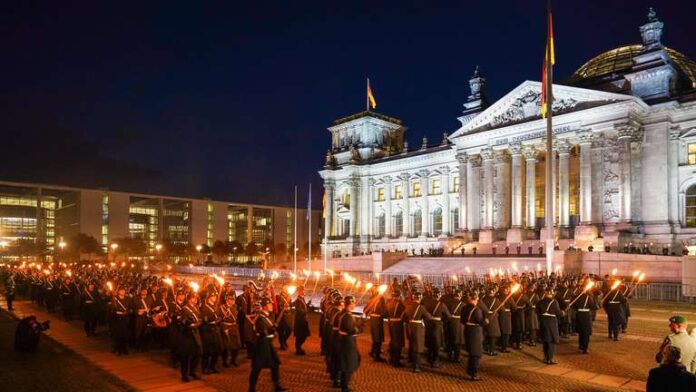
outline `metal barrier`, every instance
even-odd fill
[[[641,283],[636,286],[632,293],[632,299],[651,301],[687,303],[696,303],[696,285],[686,285],[678,283]],[[482,283],[484,278],[477,275],[437,275],[376,273],[366,272],[350,272],[350,276],[362,281],[378,282],[380,284],[389,284],[395,277],[399,283],[410,277],[418,276],[423,283],[432,283],[435,287],[472,282]],[[231,276],[243,278],[257,278],[263,271],[259,268],[221,267],[203,266],[177,266],[176,271],[180,273],[208,275],[213,274]],[[291,271],[285,270],[278,270],[279,281],[289,281]],[[336,275],[335,280],[336,286],[341,287],[344,283],[342,276]],[[303,279],[302,272],[298,272],[298,279]],[[270,271],[265,271],[266,276],[270,278]],[[597,282],[600,286],[602,281]],[[311,277],[310,281],[315,280]]]

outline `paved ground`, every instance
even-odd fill
[[[571,338],[559,347],[557,357],[560,364],[555,366],[544,366],[541,362],[541,347],[526,347],[521,351],[495,357],[483,357],[481,373],[484,381],[473,383],[466,380],[463,365],[446,363],[439,369],[426,368],[423,373],[414,374],[402,369],[394,369],[385,364],[372,362],[367,355],[369,348],[369,335],[361,335],[358,340],[363,362],[354,379],[353,388],[357,391],[382,391],[386,390],[419,391],[437,384],[438,390],[460,390],[483,391],[497,390],[516,391],[542,390],[549,391],[598,391],[643,390],[647,372],[654,365],[654,354],[667,329],[667,318],[674,313],[680,313],[696,322],[696,306],[634,302],[632,307],[633,315],[629,325],[629,333],[618,342],[612,342],[607,338],[605,317],[600,313],[597,321],[589,355],[578,354],[576,347],[576,338]],[[180,384],[177,372],[167,366],[165,353],[132,354],[127,357],[117,357],[109,352],[109,342],[104,333],[97,339],[85,339],[78,321],[65,323],[56,315],[47,315],[27,302],[20,302],[16,305],[22,314],[33,313],[52,320],[52,328],[49,336],[121,379],[137,390],[168,391],[183,390],[244,390],[248,384],[249,363],[241,353],[240,368],[226,369],[220,375],[205,376],[202,382]],[[318,353],[318,340],[315,333],[306,345],[309,356],[297,357],[287,352],[281,352],[282,363],[281,370],[283,384],[294,391],[331,391],[322,358]],[[270,374],[264,372],[259,387],[260,391],[271,391]],[[313,328],[316,324],[316,316],[310,321]]]

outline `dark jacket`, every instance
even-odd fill
[[[658,367],[650,370],[646,387],[646,392],[664,392],[691,391],[696,391],[696,376],[686,370],[684,366],[680,364],[663,364]]]

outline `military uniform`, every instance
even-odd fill
[[[87,337],[96,335],[96,331],[98,318],[99,294],[94,290],[90,291],[86,288],[81,295],[81,311],[84,324],[84,329]]]
[[[278,338],[281,350],[287,350],[287,341],[292,333],[292,312],[290,299],[285,292],[282,292],[276,296],[276,301],[278,305],[278,315],[277,319],[278,329]]]
[[[426,320],[426,343],[428,354],[428,361],[432,367],[438,367],[439,353],[444,341],[444,329],[443,320],[451,317],[449,310],[437,296],[438,294],[434,297],[429,297],[424,306],[431,316],[430,319]]]
[[[468,354],[467,372],[473,380],[479,379],[478,374],[478,369],[483,351],[483,326],[486,321],[481,308],[475,305],[468,303],[461,311],[460,319],[464,326],[464,332],[465,348]]]
[[[135,318],[135,325],[134,334],[136,349],[139,351],[144,351],[148,349],[150,330],[150,313],[154,305],[150,296],[141,297],[134,300],[133,302]]]
[[[204,374],[217,373],[216,364],[222,350],[222,337],[219,324],[220,324],[221,318],[214,305],[206,302],[201,309],[202,323],[200,329],[202,344],[202,366]]]
[[[500,323],[499,322],[498,311],[494,313],[495,308],[500,307],[500,301],[495,295],[487,295],[478,303],[485,311],[485,316],[488,321],[485,328],[485,333],[487,340],[487,347],[488,355],[497,355],[496,348],[498,339],[501,335]]]
[[[464,342],[464,325],[461,320],[461,314],[464,304],[460,298],[451,296],[445,301],[445,303],[450,313],[450,317],[447,318],[445,326],[446,347],[449,359],[455,362],[459,362],[461,346]]]
[[[556,364],[553,360],[556,344],[560,343],[559,326],[559,320],[564,316],[556,299],[545,297],[538,302],[536,308],[537,315],[540,317],[540,336],[543,344],[544,356],[544,362],[548,364]]]
[[[390,339],[389,344],[390,364],[397,367],[404,366],[401,362],[401,354],[405,344],[404,327],[404,323],[403,316],[405,309],[404,305],[397,294],[392,297],[386,304],[386,309],[388,320],[388,327]]]
[[[352,374],[358,369],[360,362],[360,356],[357,348],[356,337],[359,331],[353,316],[349,311],[345,310],[339,314],[338,319],[339,331],[338,329],[339,347],[339,353],[338,357],[339,361],[341,391],[345,392],[349,391],[349,385]]]
[[[575,322],[574,329],[579,334],[578,342],[579,346],[579,350],[586,354],[589,348],[590,337],[593,331],[592,311],[597,308],[597,304],[595,303],[594,296],[588,293],[581,293],[573,304],[572,307],[576,314],[574,321]]]
[[[221,331],[223,347],[222,354],[223,366],[227,367],[231,365],[237,366],[236,359],[241,345],[238,321],[237,316],[238,311],[235,305],[228,306],[226,303],[220,306],[219,311],[221,319]]]
[[[430,320],[432,317],[423,305],[416,301],[411,301],[406,306],[403,316],[406,325],[408,344],[409,363],[415,373],[419,371],[420,356],[425,352],[425,321]]]
[[[609,338],[618,341],[619,332],[622,326],[625,322],[625,316],[623,303],[625,303],[625,298],[621,292],[620,288],[608,291],[604,299],[604,308],[607,315],[608,328]]]
[[[195,373],[202,354],[202,342],[199,329],[203,321],[200,312],[194,305],[187,304],[183,306],[180,320],[182,331],[177,349],[180,365],[182,381],[187,382],[192,378],[197,380],[199,377]]]
[[[372,338],[372,345],[370,355],[374,360],[380,362],[385,360],[381,356],[381,347],[384,340],[384,319],[386,316],[386,304],[384,298],[378,295],[374,295],[368,302],[364,309],[364,314],[369,317],[371,340]]]
[[[112,328],[111,332],[114,339],[116,355],[128,354],[127,345],[130,335],[130,316],[132,313],[132,309],[130,299],[127,297],[114,296],[112,300],[111,314],[110,315]]]
[[[273,382],[276,390],[285,390],[279,386],[280,380],[280,374],[279,370],[280,360],[273,343],[276,331],[276,326],[270,318],[270,315],[264,311],[259,311],[254,323],[254,327],[256,338],[253,348],[250,378],[249,379],[249,391],[255,391],[259,375],[262,369],[270,369]]]
[[[308,310],[307,304],[303,296],[298,295],[298,296],[293,303],[295,313],[293,334],[295,339],[295,349],[297,355],[304,355],[305,353],[302,346],[306,340],[310,335],[310,331],[307,318]]]

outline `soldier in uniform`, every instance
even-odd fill
[[[513,302],[509,301],[504,302],[510,291],[510,286],[504,285],[502,291],[499,295],[498,300],[502,305],[498,315],[499,319],[501,336],[499,340],[500,352],[503,353],[509,353],[508,349],[510,338],[512,334],[512,318],[511,314],[513,309]]]
[[[258,312],[254,325],[256,340],[253,349],[250,378],[249,379],[249,392],[255,392],[259,375],[262,369],[270,369],[274,390],[278,392],[287,390],[280,385],[280,373],[279,369],[280,361],[277,353],[273,344],[277,327],[275,323],[271,320],[270,316],[273,311],[273,302],[269,299],[265,297],[260,300],[261,309]]]
[[[539,319],[536,313],[536,305],[540,299],[540,295],[534,284],[533,284],[528,287],[527,294],[528,299],[527,303],[528,305],[525,309],[525,324],[528,342],[526,343],[530,346],[536,346],[536,342],[538,337],[539,325]]]
[[[343,298],[339,296],[335,300],[334,307],[329,320],[331,330],[328,331],[328,348],[329,352],[328,359],[328,367],[330,378],[333,382],[333,388],[340,388],[341,384],[340,373],[339,354],[340,350],[338,333],[340,317],[345,308],[345,303]]]
[[[61,305],[64,317],[66,321],[70,321],[73,317],[74,307],[74,295],[73,288],[70,278],[66,278],[61,285],[60,289],[61,295]]]
[[[58,298],[58,294],[52,277],[49,274],[45,279],[43,287],[43,295],[39,298],[43,298],[46,308],[49,313],[53,313],[55,310],[55,306]]]
[[[148,290],[145,286],[140,289],[139,297],[133,303],[135,318],[135,326],[134,333],[136,350],[142,352],[148,349],[150,330],[149,321],[150,323],[150,312],[154,305],[150,296],[148,296]]]
[[[276,301],[278,305],[278,315],[277,319],[278,329],[278,337],[280,345],[280,350],[286,351],[287,347],[287,341],[292,333],[291,312],[291,299],[285,290],[281,290],[279,294],[276,295]]]
[[[355,307],[355,298],[348,295],[345,299],[345,309],[339,316],[339,328],[338,332],[339,338],[339,354],[340,384],[342,392],[348,392],[352,390],[349,387],[351,376],[358,369],[360,362],[360,356],[357,349],[356,336],[360,330],[352,314]]]
[[[225,303],[219,307],[219,311],[221,319],[223,349],[222,354],[223,367],[238,366],[236,360],[241,344],[237,317],[238,311],[235,302],[235,297],[228,294],[225,298]]]
[[[371,297],[363,311],[366,316],[369,316],[370,324],[370,329],[372,344],[370,355],[375,362],[385,362],[381,355],[381,347],[384,340],[384,319],[386,316],[386,304],[384,298],[377,293],[377,288],[373,287],[372,290]]]
[[[584,354],[588,354],[590,338],[593,329],[592,314],[591,312],[597,308],[594,297],[591,293],[583,292],[578,297],[572,305],[572,309],[576,312],[574,329],[579,335],[578,343],[579,345],[579,350]]]
[[[486,325],[485,331],[487,339],[487,354],[491,356],[497,356],[496,348],[498,339],[501,335],[500,325],[498,315],[499,311],[494,312],[494,310],[501,304],[496,295],[497,290],[495,286],[492,285],[487,288],[486,296],[481,300],[479,304],[483,309],[485,313],[484,314],[488,321]]]
[[[551,365],[558,363],[553,360],[555,350],[555,345],[560,342],[559,327],[559,321],[564,315],[556,299],[554,299],[554,291],[549,287],[545,292],[544,298],[537,303],[536,312],[540,319],[540,331],[544,354],[544,363]]]
[[[412,295],[411,301],[407,304],[403,315],[406,326],[408,342],[409,363],[413,372],[420,372],[420,357],[425,350],[425,326],[424,321],[429,321],[432,317],[421,303],[423,296],[421,292],[417,292]]]
[[[192,379],[197,380],[201,378],[196,375],[195,371],[199,363],[202,351],[202,343],[199,329],[202,323],[202,317],[197,305],[198,303],[198,297],[196,293],[190,293],[187,298],[186,305],[183,306],[180,320],[182,331],[177,351],[180,363],[180,369],[183,382],[188,382]]]
[[[522,350],[522,343],[526,329],[526,310],[529,303],[529,299],[524,290],[520,290],[514,294],[509,301],[511,305],[511,314],[512,330],[511,341],[512,347],[518,350]]]
[[[426,343],[428,354],[428,361],[432,368],[439,367],[439,353],[444,340],[444,331],[443,320],[452,317],[445,304],[441,300],[441,292],[438,288],[434,288],[431,295],[428,300],[424,300],[424,306],[431,316],[426,322]]]
[[[130,316],[132,313],[132,308],[130,300],[126,295],[126,291],[124,287],[119,287],[117,291],[117,295],[113,297],[112,308],[111,306],[112,334],[114,339],[116,355],[128,354],[127,344],[130,334]]]
[[[603,300],[604,309],[607,315],[609,338],[615,341],[619,341],[619,333],[621,326],[625,323],[624,304],[626,300],[621,291],[621,287],[620,286],[614,289],[610,289],[605,296]]]
[[[460,314],[460,320],[464,325],[464,334],[465,348],[468,354],[467,373],[473,382],[482,380],[478,374],[478,369],[483,351],[483,325],[487,322],[481,309],[478,305],[479,299],[477,292],[473,291],[468,294],[467,304],[462,310]]]
[[[571,288],[569,286],[569,282],[566,280],[561,283],[561,287],[556,294],[556,298],[559,305],[561,309],[564,313],[564,317],[559,320],[560,333],[562,338],[567,338],[570,332],[570,326],[571,328],[570,319],[570,309],[568,309],[568,304],[571,302],[572,292]]]
[[[16,284],[14,276],[11,272],[7,277],[5,283],[5,298],[7,303],[8,311],[13,311],[13,303],[15,296],[16,288]]]
[[[461,290],[457,289],[448,298],[445,303],[451,315],[447,320],[446,327],[446,338],[447,342],[446,346],[449,359],[453,362],[460,363],[460,358],[461,346],[464,342],[464,326],[461,321],[461,309],[463,308],[462,295]]]
[[[202,345],[202,368],[204,374],[219,373],[216,367],[218,359],[222,350],[222,338],[219,326],[221,318],[216,308],[218,296],[215,292],[208,292],[205,303],[201,309],[202,324],[200,330]]]
[[[400,298],[400,291],[398,290],[392,291],[391,298],[386,304],[386,309],[388,320],[388,326],[390,338],[389,344],[390,364],[395,367],[403,367],[401,360],[401,355],[405,342],[403,313],[404,315],[405,307]]]
[[[170,308],[170,312],[169,316],[171,323],[169,330],[170,354],[172,367],[176,367],[179,359],[178,352],[179,345],[182,338],[182,334],[184,333],[184,327],[182,318],[183,316],[183,308],[186,304],[186,293],[182,290],[177,292],[175,299]]]
[[[98,319],[99,294],[96,292],[94,283],[90,282],[84,291],[81,296],[81,307],[82,317],[84,321],[84,329],[87,337],[96,336],[97,321]]]
[[[293,332],[295,340],[295,355],[299,355],[301,356],[306,354],[302,347],[303,344],[310,335],[309,323],[307,319],[308,309],[307,303],[304,298],[305,290],[303,286],[299,286],[297,290],[298,295],[293,304],[295,312],[294,328]]]

